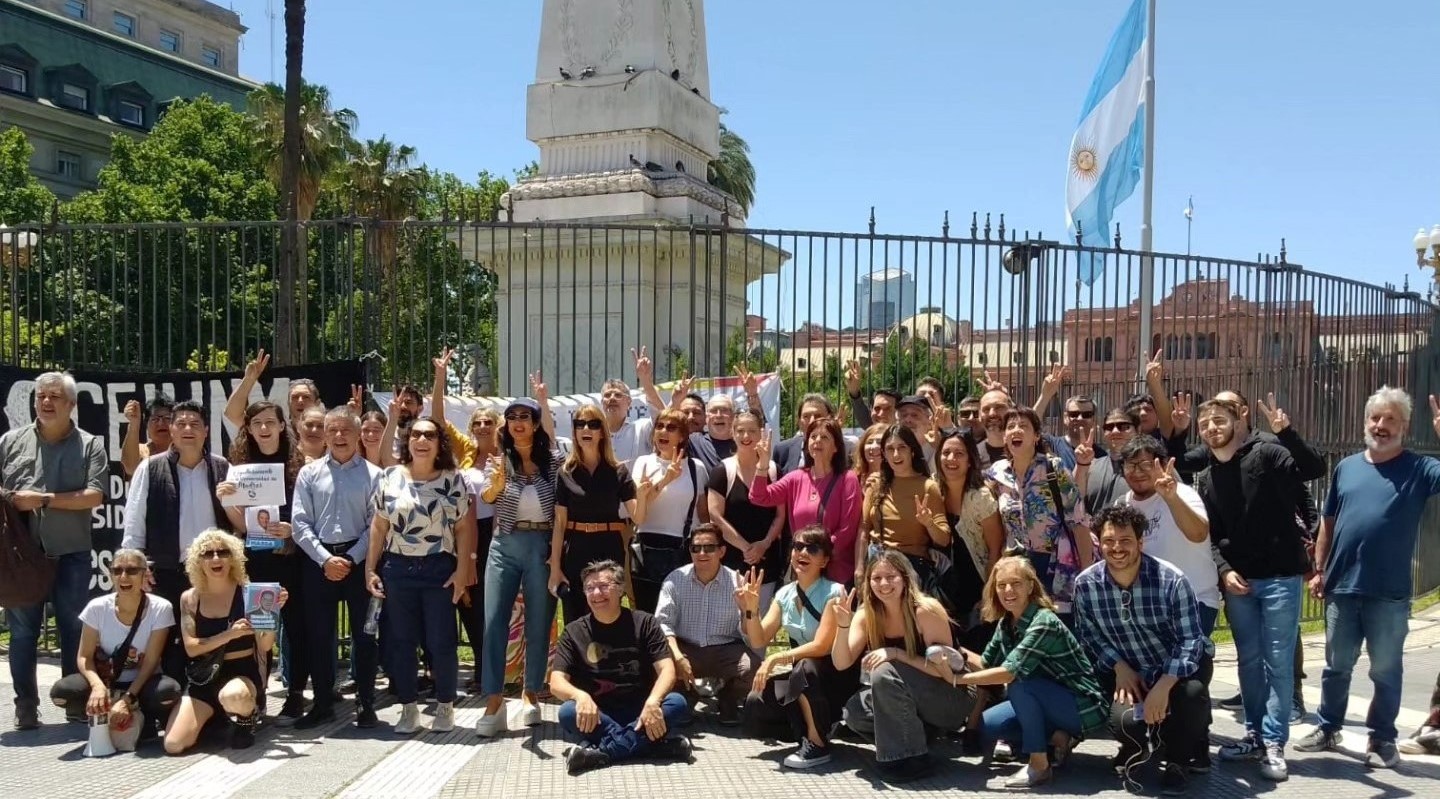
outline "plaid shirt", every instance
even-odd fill
[[[1196,597],[1188,581],[1178,569],[1149,555],[1142,554],[1140,570],[1129,589],[1123,589],[1110,579],[1106,564],[1102,561],[1093,564],[1077,577],[1074,609],[1082,643],[1099,670],[1110,671],[1123,660],[1138,673],[1146,685],[1152,685],[1164,674],[1183,679],[1194,674],[1205,656],[1214,654],[1214,644],[1202,632]]]
[[[655,615],[664,634],[697,646],[704,647],[729,643],[743,639],[740,615],[735,599],[737,572],[722,565],[717,576],[707,584],[696,578],[692,563],[676,569],[663,581]]]
[[[1109,704],[1101,691],[1090,662],[1075,638],[1054,613],[1033,602],[1017,622],[1012,622],[1008,617],[1000,623],[981,657],[986,668],[1003,667],[1018,680],[1033,676],[1049,679],[1069,689],[1075,695],[1084,733],[1105,728],[1109,719]]]

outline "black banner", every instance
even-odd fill
[[[122,410],[132,398],[145,403],[161,392],[176,402],[195,398],[205,403],[209,418],[211,452],[226,456],[234,429],[223,417],[226,402],[243,377],[241,372],[118,372],[72,371],[79,391],[76,412],[80,428],[103,439],[110,466],[105,501],[92,511],[93,539],[91,592],[110,591],[109,562],[122,537],[128,484],[121,466],[121,447],[128,425]],[[364,383],[364,366],[359,360],[269,369],[260,378],[258,392],[286,410],[287,419],[290,380],[305,377],[314,381],[327,408],[348,402],[352,384]],[[34,422],[34,379],[45,371],[0,365],[0,388],[5,404],[0,432]]]

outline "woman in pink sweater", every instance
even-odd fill
[[[826,569],[826,576],[836,582],[853,586],[863,565],[854,563],[854,549],[860,517],[861,501],[859,482],[855,474],[847,468],[842,430],[835,420],[827,418],[813,421],[807,429],[802,468],[788,473],[772,484],[764,471],[758,472],[750,488],[751,504],[768,507],[783,506],[788,511],[790,528],[795,531],[811,524],[822,524],[832,540],[834,555]],[[772,438],[768,429],[757,447],[758,458],[762,464],[771,458]]]

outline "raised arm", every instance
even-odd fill
[[[1051,373],[1043,379],[1040,393],[1033,407],[1034,411],[1043,417],[1044,411],[1058,394],[1068,373],[1068,367],[1058,363],[1052,369]]]
[[[254,359],[247,363],[241,381],[229,397],[224,412],[224,418],[237,429],[244,428],[244,412],[250,403],[249,397],[257,384],[260,376],[267,367],[270,359],[265,350],[260,349]]]
[[[556,438],[555,424],[547,386],[540,371],[537,371],[530,375],[530,382],[533,396],[540,408],[540,416],[539,423],[541,427],[554,442]]]
[[[633,347],[631,351],[634,359],[634,367],[639,385],[653,415],[657,415],[667,408],[654,382],[653,362],[647,353],[647,348],[642,345],[637,352]]]
[[[1158,423],[1158,429],[1164,439],[1168,440],[1174,433],[1174,427],[1172,415],[1173,407],[1168,394],[1165,389],[1163,375],[1163,349],[1158,349],[1151,360],[1146,366],[1145,375],[1146,386],[1153,399]]]
[[[142,406],[138,400],[129,400],[124,409],[124,414],[127,424],[127,431],[122,443],[121,456],[122,470],[126,478],[131,477],[141,461],[148,455],[148,451],[142,451],[142,446],[140,442],[140,429],[142,425]]]

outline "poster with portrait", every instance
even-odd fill
[[[279,505],[256,505],[244,508],[246,530],[245,543],[247,549],[260,551],[279,550],[284,544],[284,540],[269,533],[270,526],[281,521]]]
[[[250,583],[245,588],[245,614],[255,631],[274,631],[278,628],[279,612],[279,599],[281,588],[280,583]]]

